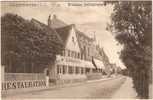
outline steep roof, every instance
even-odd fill
[[[50,27],[47,26],[49,25],[46,25],[37,20],[33,18],[32,17],[31,22],[35,25],[37,25],[35,26],[41,29],[44,29],[51,35],[53,42],[62,44],[63,46],[63,41],[62,40],[56,31]]]
[[[86,34],[78,30],[76,30],[76,34],[77,33],[79,37],[83,37],[87,39],[88,41],[92,41],[94,40],[86,35],[84,35]]]
[[[51,20],[49,15],[49,20],[50,21],[49,24],[50,27],[56,29],[61,28],[62,29],[72,25],[74,24],[69,25],[61,20],[57,18],[56,14],[55,16],[54,14],[52,19]],[[90,41],[94,39],[91,38],[86,35],[84,35],[86,34],[76,29],[76,33],[78,34],[78,38],[83,37],[86,39]]]
[[[55,29],[57,33],[58,33],[62,40],[65,46],[67,41],[67,40],[70,33],[70,31],[72,27],[72,25],[67,25],[67,26],[59,28],[57,28]]]

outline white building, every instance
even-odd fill
[[[56,81],[60,80],[60,82],[71,81],[77,81],[86,80],[89,73],[90,74],[94,73],[98,73],[101,75],[103,74],[101,73],[105,68],[103,62],[98,59],[94,58],[95,50],[97,56],[96,45],[94,49],[94,47],[93,40],[90,38],[84,35],[84,34],[77,30],[74,24],[68,25],[67,25],[59,20],[58,20],[56,16],[54,15],[52,20],[49,16],[48,23],[49,27],[50,27],[56,30],[56,31],[63,42],[64,46],[64,50],[63,50],[61,55],[57,55],[56,57],[55,66],[52,66],[50,72],[50,79],[54,81],[55,79]],[[80,40],[80,38],[83,38],[83,40]],[[84,39],[86,43],[83,42]]]

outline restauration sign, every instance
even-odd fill
[[[46,86],[46,81],[42,80],[38,80],[40,81],[18,81],[4,82],[2,84],[2,90],[16,89],[25,88],[39,87]]]

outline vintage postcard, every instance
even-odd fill
[[[86,1],[81,1],[5,1],[1,1],[1,77],[1,95],[2,99],[75,99],[148,99],[152,99],[152,19],[152,1]]]

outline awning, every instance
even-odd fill
[[[88,68],[95,68],[95,66],[91,63],[93,62],[85,61],[84,60],[85,67]]]
[[[105,69],[105,67],[102,61],[98,60],[94,58],[93,59],[93,64],[94,64],[96,68],[101,69]]]

